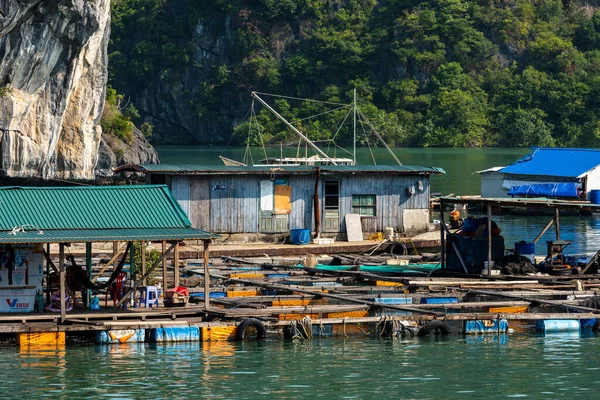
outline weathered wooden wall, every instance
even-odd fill
[[[260,181],[274,177],[266,175],[233,174],[229,175],[195,176],[172,176],[165,180],[170,187],[175,198],[186,212],[194,227],[217,233],[258,233],[260,213],[259,207],[260,189]],[[399,232],[403,232],[403,209],[429,209],[429,176],[389,174],[330,174],[321,177],[319,188],[321,215],[323,215],[325,180],[340,180],[340,232],[345,232],[344,215],[352,212],[352,195],[376,195],[376,216],[368,218],[363,226],[380,232],[386,227],[392,227]],[[292,188],[292,210],[289,216],[289,229],[304,228],[314,230],[313,196],[316,175],[290,175],[278,174],[276,179],[286,179]],[[414,194],[410,195],[408,189],[414,186]],[[418,189],[420,180],[422,189]]]

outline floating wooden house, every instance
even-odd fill
[[[444,173],[442,168],[413,166],[261,166],[224,166],[147,164],[143,165],[128,165],[117,168],[116,172],[124,171],[145,173],[147,183],[166,184],[189,217],[193,227],[221,234],[244,234],[248,240],[278,238],[290,233],[291,229],[306,229],[339,239],[346,239],[345,215],[350,214],[360,214],[363,236],[391,227],[398,232],[411,235],[427,231],[429,225],[430,175]]]
[[[0,201],[3,211],[0,215],[0,298],[0,313],[11,312],[33,312],[36,295],[44,290],[43,280],[47,281],[46,288],[51,288],[50,267],[58,274],[60,289],[60,307],[52,311],[61,311],[61,322],[66,320],[66,289],[65,246],[75,243],[85,244],[86,253],[84,273],[87,279],[93,279],[91,273],[91,259],[92,243],[109,242],[127,242],[116,254],[106,267],[122,254],[122,262],[128,257],[131,265],[134,259],[133,242],[140,242],[142,265],[138,280],[130,283],[131,291],[144,283],[150,270],[158,267],[163,259],[163,288],[167,289],[166,255],[174,249],[175,269],[174,287],[179,285],[178,262],[179,243],[184,240],[203,240],[205,247],[205,260],[208,260],[209,242],[219,236],[212,233],[192,228],[190,222],[164,185],[138,185],[134,186],[76,187],[0,187]],[[163,253],[160,259],[146,271],[145,246],[148,241],[163,242]],[[58,244],[58,267],[53,263],[50,252],[50,244]],[[91,291],[86,285],[85,296],[88,305]],[[50,291],[46,290],[48,303],[50,301]],[[93,280],[85,283],[93,286]],[[82,282],[78,281],[76,286],[82,286]]]
[[[590,199],[592,193],[600,188],[600,150],[596,149],[564,148],[537,148],[533,152],[509,165],[504,167],[495,167],[476,172],[481,175],[481,196],[485,198],[503,198],[519,196]]]

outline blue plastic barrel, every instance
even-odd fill
[[[580,324],[579,320],[568,320],[537,320],[536,329],[545,333],[566,332],[578,332],[580,329]]]
[[[600,204],[600,190],[596,189],[590,191],[590,202],[593,204]]]
[[[516,255],[525,257],[529,258],[529,259],[532,263],[535,262],[534,255],[535,257],[535,243],[528,243],[524,241],[520,241],[515,243],[515,251]]]
[[[308,229],[291,229],[290,234],[291,232],[291,235],[290,240],[292,244],[300,245],[303,244],[309,244],[310,242],[310,230]]]
[[[443,304],[454,303],[458,303],[458,298],[454,297],[433,297],[427,298],[423,297],[425,298],[421,298],[420,303],[423,304]]]

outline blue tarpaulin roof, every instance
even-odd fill
[[[517,175],[541,175],[559,177],[566,177],[577,178],[600,165],[600,150],[594,149],[568,148],[537,148],[533,152],[511,164],[499,170],[499,172]]]
[[[529,184],[516,186],[512,186],[507,195],[528,195],[538,197],[577,197],[577,187],[576,183],[547,183],[545,184]]]

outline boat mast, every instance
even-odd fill
[[[264,106],[270,111],[301,138],[309,145],[313,148],[314,151],[333,165],[337,165],[337,163],[332,159],[318,147],[296,128],[292,125],[263,100],[255,93],[257,92],[252,92],[252,97],[255,98]]]
[[[353,95],[354,93],[353,108],[353,147],[353,165],[356,165],[356,106],[357,108],[356,101],[356,88],[354,88]]]

